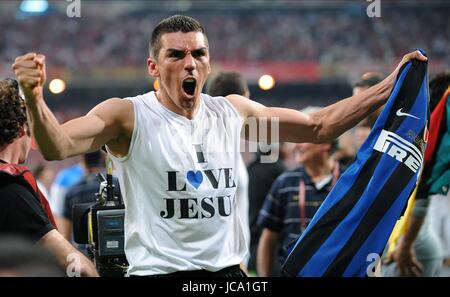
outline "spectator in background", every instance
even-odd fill
[[[361,80],[354,84],[353,89],[353,96],[358,94],[382,81],[381,75],[373,72],[368,72],[362,75]],[[356,128],[360,126],[372,128],[374,124],[381,112],[384,106],[381,106],[364,119],[361,122]],[[358,150],[361,145],[362,143],[358,145]]]
[[[443,255],[443,264],[441,276],[450,277],[450,189],[449,181],[450,183],[449,170],[446,170],[442,179],[443,180],[447,180],[446,184],[443,183],[441,189],[442,192],[431,197],[429,215],[431,228],[435,230],[438,235]],[[434,77],[429,86],[430,92],[430,109],[437,105],[443,94],[448,94],[450,86],[450,72],[444,72]],[[446,113],[447,118],[445,119],[447,128],[445,136],[442,141],[446,141],[445,142],[440,149],[445,153],[441,156],[444,161],[446,159],[448,169],[448,159],[450,132],[450,99],[447,98]]]
[[[441,99],[445,101],[445,109],[443,118],[441,119],[443,127],[437,143],[438,147],[434,153],[434,162],[428,165],[433,168],[424,168],[420,185],[411,216],[407,222],[407,229],[396,245],[394,251],[389,256],[383,270],[383,276],[429,276],[450,276],[450,166],[450,116],[450,73],[442,73],[434,78],[430,83],[430,112],[434,111]],[[427,184],[425,192],[420,190],[423,183]]]
[[[206,93],[212,96],[226,96],[232,94],[237,94],[249,98],[250,94],[248,86],[246,81],[241,74],[234,72],[222,72],[215,76],[209,81],[207,91]],[[246,166],[242,157],[239,158],[238,171],[238,184],[236,193],[239,213],[241,221],[241,224],[244,229],[245,242],[249,247],[250,243],[249,214],[249,192],[248,194],[249,177]],[[241,264],[241,268],[247,273],[249,254]]]
[[[287,255],[287,249],[302,233],[337,181],[343,170],[342,166],[334,159],[333,154],[337,143],[333,142],[318,144],[307,143],[295,144],[295,150],[297,157],[297,161],[300,167],[291,171],[286,171],[275,180],[259,214],[258,223],[263,229],[259,243],[257,257],[258,276],[280,276],[280,267]],[[309,107],[301,111],[307,113],[318,111],[319,107]],[[274,257],[277,252],[279,260]]]
[[[249,176],[249,219],[251,239],[250,240],[250,249],[249,272],[256,275],[257,265],[257,252],[259,240],[262,232],[262,228],[257,223],[258,216],[263,205],[265,198],[269,192],[271,186],[278,176],[285,171],[285,167],[283,163],[289,153],[286,150],[290,145],[285,143],[278,146],[274,145],[271,146],[270,154],[274,150],[276,150],[279,157],[275,163],[267,163],[261,162],[261,156],[265,154],[258,151],[253,160],[247,167]]]
[[[355,130],[354,128],[346,132],[338,138],[338,149],[335,156],[337,160],[346,166],[350,166],[353,162],[355,158],[357,152],[356,145],[356,141]]]
[[[81,163],[80,156],[75,158],[79,161],[73,165],[63,169],[59,171],[55,178],[51,187],[50,194],[52,198],[51,203],[52,201],[51,207],[55,215],[58,226],[64,224],[63,219],[63,212],[64,202],[65,196],[69,188],[79,182],[83,177],[85,173],[83,167]]]
[[[97,198],[95,195],[99,191],[100,183],[97,177],[97,173],[105,173],[105,162],[104,153],[101,151],[96,151],[94,152],[85,154],[82,156],[81,165],[85,174],[83,178],[73,186],[69,187],[63,201],[63,210],[60,230],[61,232],[67,240],[72,241],[73,235],[73,226],[72,209],[75,204],[79,204],[91,202],[95,202]],[[114,177],[115,191],[115,196],[121,197],[120,190],[117,179]],[[79,247],[81,251],[85,251],[84,245],[83,247]]]
[[[46,198],[37,188],[35,179],[26,167],[19,165],[26,161],[31,145],[31,133],[27,121],[25,104],[19,93],[18,83],[14,80],[9,79],[0,81],[0,203],[0,235],[16,235],[25,237],[32,241],[37,242],[52,253],[61,266],[65,267],[72,263],[68,262],[68,255],[78,256],[78,268],[81,274],[87,276],[99,276],[93,264],[73,247],[56,229],[52,213]]]
[[[357,152],[366,139],[369,134],[371,129],[383,108],[383,106],[373,112],[356,126],[339,137],[338,144],[338,150],[336,153],[336,157],[339,162],[348,167],[353,162]],[[368,72],[363,74],[360,81],[356,82],[353,86],[353,95],[356,95],[365,90],[375,85],[381,81],[381,77],[378,73]]]
[[[33,174],[36,179],[37,185],[40,190],[48,200],[50,204],[51,206],[52,204],[52,200],[50,194],[49,196],[49,191],[51,187],[53,179],[54,179],[55,175],[54,170],[49,166],[43,163],[40,163],[34,167],[32,171]]]

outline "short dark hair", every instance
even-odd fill
[[[429,83],[430,99],[430,112],[434,112],[433,111],[446,91],[450,86],[450,72],[445,72],[437,74]]]
[[[235,72],[221,72],[211,79],[208,85],[207,89],[207,93],[212,96],[226,96],[232,94],[244,95],[248,90],[248,85],[246,81],[243,76],[239,73]]]
[[[354,84],[353,87],[366,87],[368,88],[373,86],[377,84],[382,80],[380,75],[375,73],[370,72],[364,74],[359,81]]]
[[[149,47],[149,55],[157,59],[161,47],[160,40],[162,35],[166,33],[183,32],[183,33],[194,32],[200,32],[204,34],[206,39],[205,31],[203,27],[200,22],[195,19],[188,16],[180,15],[175,15],[161,21],[155,28],[152,33],[150,42]]]
[[[20,134],[20,129],[26,125],[27,121],[25,102],[21,97],[19,93],[19,89],[17,81],[13,79],[6,79],[1,81],[0,82],[0,144],[1,146],[12,143]]]
[[[33,167],[32,172],[33,176],[37,179],[39,179],[43,172],[45,171],[46,167],[43,163],[38,163],[37,165]]]
[[[92,152],[88,153],[87,153],[83,155],[83,161],[86,167],[89,168],[103,167],[104,165],[104,163],[103,152],[100,150]]]

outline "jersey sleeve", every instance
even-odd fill
[[[54,228],[39,201],[25,186],[14,183],[5,184],[0,186],[0,233],[23,236],[34,241],[37,241]]]

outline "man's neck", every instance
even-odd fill
[[[188,109],[181,108],[175,104],[173,100],[169,97],[167,93],[161,90],[154,93],[157,99],[164,107],[177,114],[187,118],[188,119],[193,119],[197,113],[199,109],[200,105],[200,98],[199,98],[195,101],[195,105],[192,109],[186,110]]]
[[[329,176],[331,174],[335,164],[335,161],[331,159],[327,159],[322,162],[306,163],[304,166],[306,172],[311,178],[311,179],[315,182],[319,181],[325,177]]]
[[[12,164],[19,164],[19,157],[18,150],[14,149],[15,148],[10,145],[6,145],[6,146],[0,148],[0,159],[4,161],[5,162]]]

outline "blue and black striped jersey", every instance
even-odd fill
[[[415,60],[402,65],[389,98],[367,139],[357,154],[355,162],[347,169],[315,215],[305,231],[290,250],[289,255],[283,266],[284,273],[294,276],[367,276],[373,253],[381,255],[395,224],[405,207],[408,199],[416,186],[422,167],[427,135],[429,112],[428,105],[429,101],[427,63]]]

